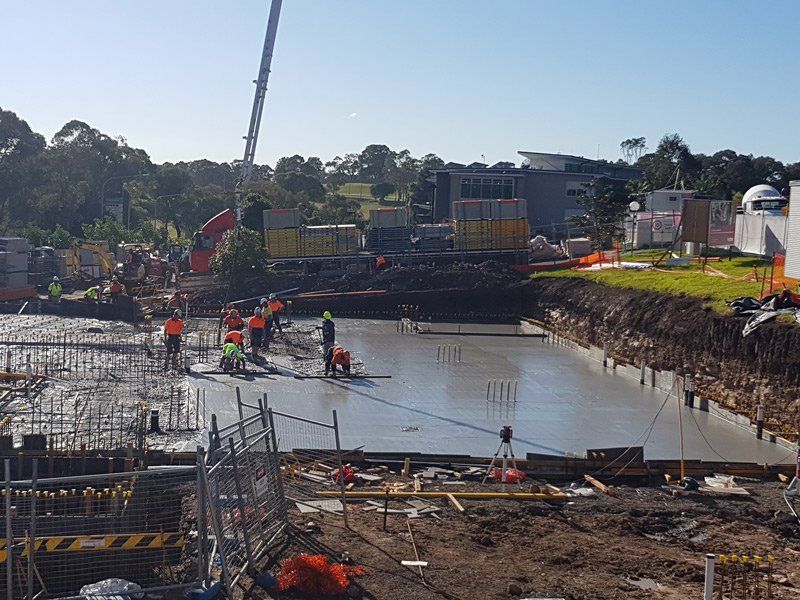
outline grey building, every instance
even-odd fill
[[[518,169],[505,162],[488,167],[475,163],[468,166],[452,166],[435,172],[432,214],[434,223],[451,217],[451,202],[459,200],[492,199],[505,199],[518,198],[527,200],[528,218],[532,231],[550,231],[553,226],[565,223],[566,218],[583,213],[576,200],[585,192],[584,184],[598,177],[626,180],[639,180],[642,175],[640,170],[625,164],[615,164],[568,155],[519,151],[520,155],[524,157],[523,166]]]

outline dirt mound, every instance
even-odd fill
[[[376,287],[384,286],[393,291],[410,290],[497,288],[504,288],[520,281],[521,276],[508,265],[494,261],[488,261],[478,264],[457,263],[440,267],[428,265],[421,265],[413,267],[394,267],[375,276],[371,284]]]

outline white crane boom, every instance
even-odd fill
[[[258,78],[254,81],[256,88],[248,133],[245,138],[246,142],[244,157],[242,162],[240,176],[237,187],[240,192],[251,178],[262,113],[264,105],[276,36],[279,18],[283,0],[272,0],[259,71]]]

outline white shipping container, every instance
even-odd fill
[[[268,230],[277,229],[285,229],[296,228],[300,226],[300,217],[298,208],[293,208],[289,209],[269,209],[263,211],[263,216],[264,228]]]
[[[23,271],[27,272],[28,266],[28,253],[6,252],[0,252],[0,269],[7,271]]]
[[[408,214],[406,208],[400,207],[395,208],[386,208],[370,210],[370,221],[371,227],[375,229],[382,228],[386,228],[403,227],[407,225],[408,221]]]
[[[506,199],[504,200],[498,200],[490,201],[491,218],[501,220],[510,220],[523,219],[528,217],[527,210],[527,203],[526,199]]]
[[[415,236],[421,239],[443,239],[452,234],[452,227],[448,224],[423,224],[415,226]]]

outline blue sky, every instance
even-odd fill
[[[274,164],[277,157],[296,153],[330,158],[378,142],[419,155],[429,152],[459,162],[518,160],[517,149],[597,156],[618,159],[621,139],[644,135],[651,149],[666,132],[679,132],[696,153],[728,149],[800,162],[797,112],[800,98],[797,33],[800,24],[800,1],[671,0],[662,2],[573,0],[569,2],[460,0],[284,0],[256,162]],[[268,0],[213,1],[209,0],[0,0],[4,34],[0,38],[0,106],[14,111],[49,138],[68,120],[77,118],[148,151],[155,162],[197,159],[228,160],[241,157],[269,7]]]

